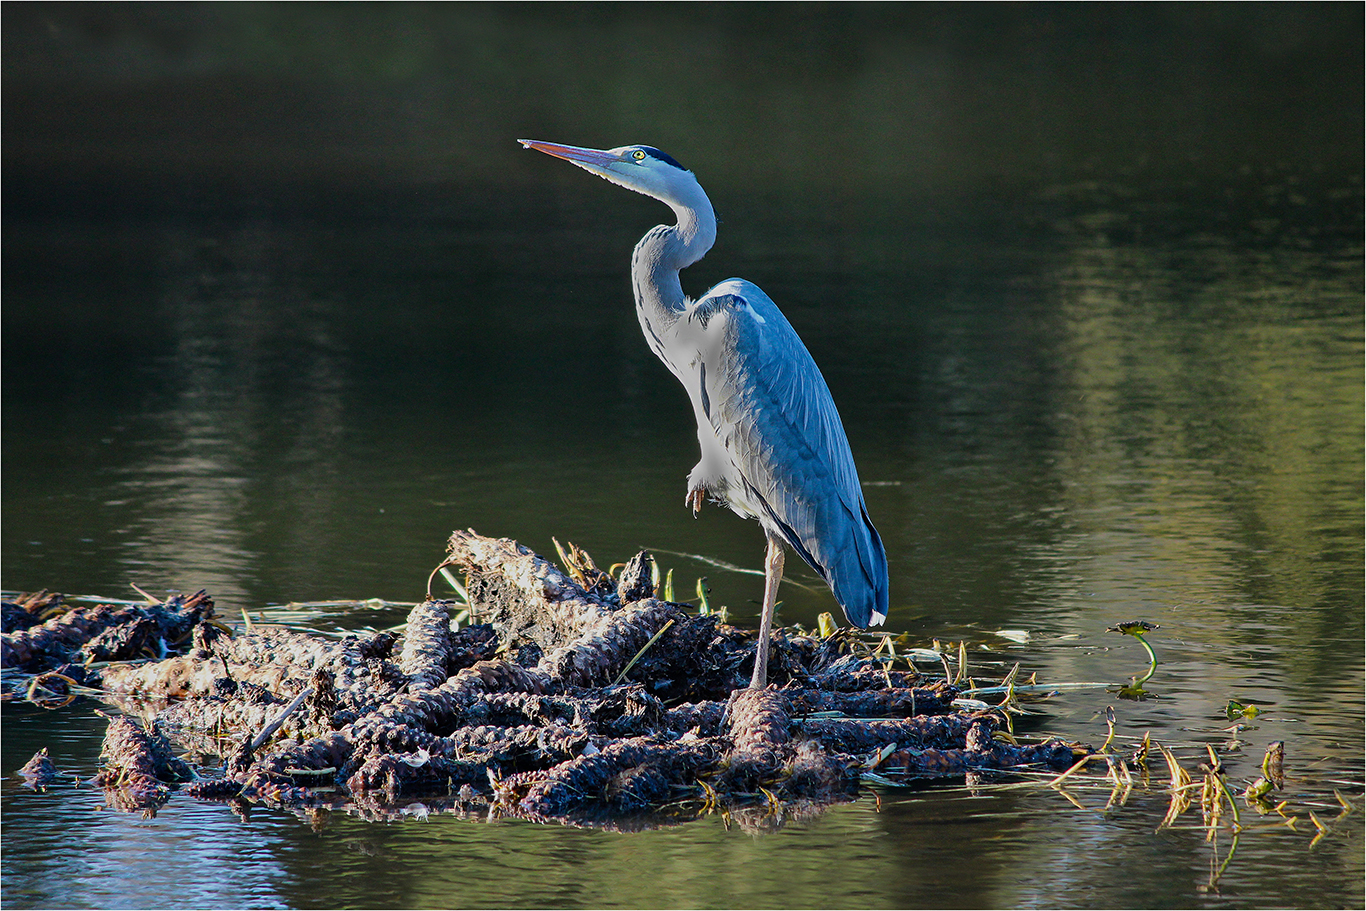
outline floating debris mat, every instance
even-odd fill
[[[213,603],[203,591],[160,604],[64,609],[59,595],[41,593],[4,603],[6,698],[56,703],[93,693],[123,713],[110,719],[97,782],[110,806],[152,812],[173,796],[298,808],[343,808],[376,818],[411,812],[415,800],[429,808],[624,828],[685,820],[720,808],[779,821],[856,797],[869,781],[898,784],[998,770],[1067,769],[1087,751],[1055,740],[1024,746],[1000,732],[1001,712],[959,710],[953,685],[889,666],[849,630],[822,636],[778,629],[770,642],[769,687],[747,689],[758,645],[755,633],[724,624],[718,614],[660,599],[652,557],[642,552],[612,577],[571,544],[564,571],[514,541],[460,531],[451,536],[445,566],[463,570],[469,603],[430,599],[413,607],[400,634],[373,631],[334,638],[276,628],[234,635],[213,616]],[[50,759],[40,755],[23,774],[51,779]],[[188,765],[176,752],[222,761]]]

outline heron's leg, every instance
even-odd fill
[[[701,486],[694,488],[690,488],[685,499],[685,505],[691,508],[696,517],[703,503],[706,492]]]
[[[777,590],[783,574],[784,560],[784,550],[782,540],[769,534],[767,538],[767,547],[765,563],[765,590],[761,614],[760,629],[754,670],[750,685],[750,689],[761,689],[766,685],[768,659],[773,615],[777,597]]]

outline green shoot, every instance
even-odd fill
[[[818,617],[818,627],[820,638],[827,639],[834,634],[838,630],[838,626],[832,613],[828,612],[822,612]]]
[[[665,623],[663,627],[638,651],[613,681],[612,685],[614,686],[621,682],[630,670],[652,645],[673,625],[674,621],[671,619]]]
[[[1123,622],[1111,627],[1107,631],[1116,632],[1133,637],[1141,644],[1148,656],[1150,663],[1147,672],[1141,677],[1132,678],[1128,686],[1121,688],[1120,694],[1128,698],[1142,698],[1144,694],[1143,684],[1152,678],[1157,668],[1158,661],[1154,650],[1144,637],[1145,633],[1158,628],[1158,625],[1144,620]]]

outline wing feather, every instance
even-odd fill
[[[726,480],[743,488],[730,494],[742,498],[768,529],[786,540],[828,583],[850,621],[862,627],[885,618],[887,607],[887,567],[881,539],[868,519],[857,472],[843,426],[827,386],[811,356],[780,310],[756,285],[732,279],[713,288],[691,311],[700,363],[707,419],[729,456],[735,476]]]

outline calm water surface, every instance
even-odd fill
[[[1056,697],[1023,727],[1099,745],[1112,704],[1123,749],[1150,732],[1194,770],[1205,745],[1229,742],[1228,699],[1263,707],[1223,756],[1235,786],[1256,776],[1267,743],[1283,739],[1296,832],[1254,825],[1214,889],[1210,877],[1230,847],[1192,827],[1157,831],[1167,800],[1141,791],[1107,810],[1108,792],[988,789],[892,790],[765,833],[737,818],[627,834],[428,815],[382,824],[340,814],[311,818],[174,799],[153,820],[103,809],[98,791],[69,785],[36,795],[4,779],[4,907],[513,907],[1179,907],[1355,907],[1363,904],[1362,249],[1360,182],[1260,170],[1190,186],[1133,178],[1060,185],[1014,198],[807,201],[712,195],[722,221],[718,247],[684,278],[693,294],[732,274],[754,279],[781,305],[820,363],[842,413],[891,562],[893,631],[993,650],[983,675],[1015,660],[1042,682],[1125,682],[1147,666],[1138,644],[1104,631],[1118,620],[1149,619],[1161,663],[1143,703],[1091,689]],[[130,581],[152,591],[207,587],[226,616],[299,600],[418,597],[452,527],[515,537],[543,553],[567,537],[607,564],[653,547],[689,592],[700,574],[739,623],[753,620],[762,580],[701,558],[757,569],[763,545],[758,527],[713,508],[694,521],[681,502],[697,447],[686,397],[641,341],[626,282],[630,246],[666,210],[590,181],[520,194],[447,188],[421,198],[285,203],[235,200],[229,216],[87,211],[5,219],[3,588],[126,596]],[[104,723],[86,703],[53,712],[5,706],[2,771],[9,776],[42,745],[82,780],[94,773]],[[793,567],[780,618],[809,625],[834,602],[810,572]],[[317,628],[393,623],[391,611],[316,616]],[[1310,809],[1332,829],[1313,847]],[[1340,821],[1336,788],[1355,810]],[[995,632],[1028,630],[1023,645]]]

